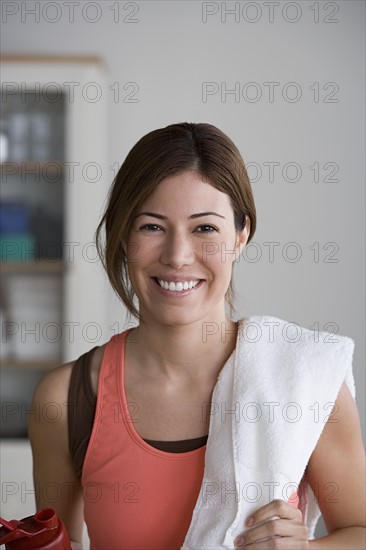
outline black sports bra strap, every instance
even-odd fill
[[[69,450],[75,470],[78,476],[81,477],[82,469],[86,452],[93,426],[96,407],[96,396],[93,391],[91,380],[91,366],[93,353],[97,347],[95,347],[79,357],[74,364],[71,375],[68,394],[68,432]]]

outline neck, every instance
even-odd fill
[[[161,376],[169,383],[188,383],[215,378],[235,348],[238,328],[237,324],[223,315],[220,319],[216,317],[215,321],[202,319],[196,322],[182,325],[160,324],[156,322],[141,322],[139,326],[131,332],[131,350],[136,360],[142,369],[146,371],[146,375]]]

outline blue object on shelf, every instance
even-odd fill
[[[0,201],[0,233],[5,234],[28,233],[30,230],[30,214],[29,207],[25,202],[5,201]]]

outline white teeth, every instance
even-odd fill
[[[189,281],[179,282],[173,283],[175,282],[169,282],[158,279],[157,280],[158,282],[161,287],[168,290],[173,291],[181,292],[183,290],[191,289],[195,287],[201,281]]]

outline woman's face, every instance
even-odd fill
[[[229,196],[203,181],[197,172],[187,171],[177,175],[165,178],[137,211],[133,221],[128,243],[127,255],[130,280],[139,301],[140,316],[145,321],[149,320],[166,324],[190,324],[194,322],[222,320],[225,313],[225,294],[230,283],[233,262],[238,259],[241,251],[248,238],[250,227],[247,217],[247,225],[242,233],[237,233],[234,224],[234,215]]]

